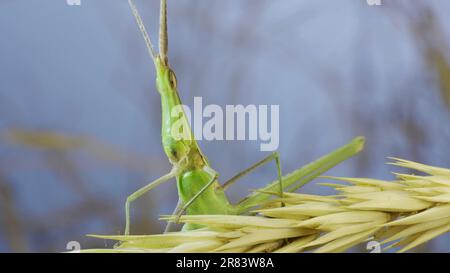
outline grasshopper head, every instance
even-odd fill
[[[156,53],[150,38],[146,30],[137,8],[133,0],[127,0],[130,6],[137,23],[146,43],[149,52],[155,65],[157,76],[157,81],[156,83],[158,91],[162,94],[176,90],[177,86],[177,82],[175,74],[171,69],[168,62],[168,45],[167,22],[167,0],[161,0],[160,13],[159,36],[159,53]]]
[[[163,62],[160,56],[159,55],[156,59],[155,64],[157,76],[156,83],[157,88],[161,95],[162,94],[166,94],[170,92],[173,92],[177,90],[177,79],[175,74],[171,68],[166,64]]]

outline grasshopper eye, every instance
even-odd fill
[[[177,79],[175,73],[171,70],[169,70],[169,78],[168,78],[170,86],[174,89],[178,88],[177,87]]]

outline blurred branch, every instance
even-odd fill
[[[91,136],[71,135],[58,132],[46,131],[37,131],[18,129],[11,129],[4,132],[0,137],[1,137],[8,142],[18,144],[30,148],[39,150],[50,151],[61,153],[71,152],[79,150],[83,150],[89,153],[94,157],[101,161],[111,162],[129,169],[140,170],[147,170],[155,163],[143,157],[132,154],[117,147],[116,146],[97,139]]]
[[[408,2],[400,1],[390,3],[391,9],[395,15],[402,15],[406,21],[407,25],[415,40],[416,45],[421,52],[424,60],[429,69],[436,75],[435,79],[441,93],[441,96],[447,108],[450,109],[450,68],[449,51],[450,47],[446,42],[444,38],[446,34],[443,30],[435,12],[428,2],[419,2],[412,5]]]
[[[26,252],[27,248],[25,240],[25,235],[23,231],[22,224],[17,211],[14,203],[15,203],[12,189],[4,176],[0,176],[0,220],[4,223],[0,226],[4,227],[6,240],[9,242],[10,249],[14,252]]]

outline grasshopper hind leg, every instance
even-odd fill
[[[242,171],[224,183],[222,187],[224,190],[236,182],[241,178],[251,173],[261,166],[263,166],[272,161],[275,161],[277,170],[277,176],[279,187],[279,192],[280,198],[282,198],[284,189],[283,186],[283,182],[281,166],[280,157],[278,152],[274,152],[258,162],[246,169]],[[239,204],[236,206],[238,207],[238,211],[240,211]],[[283,202],[281,206],[284,206]]]
[[[175,225],[178,224],[170,221],[169,221],[166,226],[164,232],[164,233],[171,232],[175,231]],[[179,197],[176,207],[172,213],[172,215],[178,215],[180,212],[182,208],[183,204],[180,198]]]
[[[264,165],[271,161],[275,161],[276,165],[279,184],[279,193],[281,198],[283,195],[283,191],[282,174],[280,161],[279,154],[275,152],[233,177],[225,183],[221,188],[224,190],[229,186],[234,183],[240,178],[252,172],[259,167]],[[184,204],[179,200],[177,207],[172,215],[175,215],[175,220],[167,224],[165,232],[172,231],[174,225],[179,223],[179,221],[183,213],[208,189],[218,178],[218,173],[214,172],[209,182],[204,185],[191,199]],[[185,230],[186,226],[182,229]]]
[[[182,215],[190,206],[196,200],[200,197],[202,193],[203,193],[216,181],[218,177],[218,173],[214,172],[214,173],[209,182],[204,186],[187,202],[181,206],[180,207],[179,211],[176,213],[175,224],[178,224],[180,219]]]

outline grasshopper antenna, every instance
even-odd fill
[[[134,0],[128,0],[128,3],[132,11],[140,30],[147,46],[148,51],[154,63],[156,64],[157,53],[156,52],[154,48],[150,38],[147,32],[141,17],[136,6],[134,2]],[[167,27],[166,30],[167,32]]]
[[[168,50],[168,40],[167,19],[167,0],[161,0],[160,11],[160,19],[159,40],[159,47],[160,55],[161,59],[165,65],[168,65],[168,56],[167,58]]]

